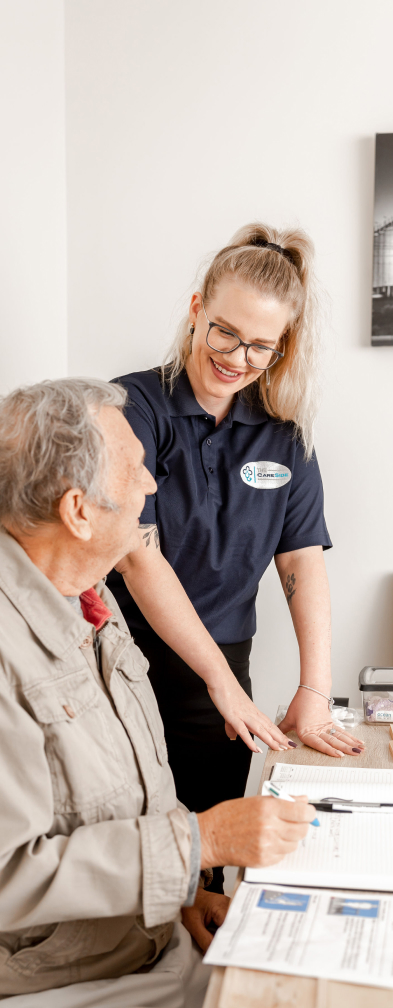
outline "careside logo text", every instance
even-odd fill
[[[291,472],[288,467],[269,461],[259,461],[257,462],[248,462],[241,468],[240,473],[243,482],[252,487],[264,489],[277,489],[290,481],[291,477]]]

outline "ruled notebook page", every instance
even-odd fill
[[[271,779],[284,785],[286,791],[293,795],[307,794],[309,798],[317,801],[327,797],[344,798],[348,800],[376,802],[389,802],[393,804],[393,769],[352,768],[336,766],[328,767],[321,766],[275,763]]]
[[[310,827],[307,836],[299,845],[296,851],[286,856],[277,864],[270,868],[246,869],[245,882],[272,882],[280,884],[289,884],[378,890],[383,891],[393,891],[393,816],[375,813],[346,814],[317,812],[321,827]]]

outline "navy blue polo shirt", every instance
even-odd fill
[[[162,387],[160,368],[124,376],[117,379],[128,391],[127,419],[146,450],[146,465],[157,482],[157,495],[148,497],[140,522],[157,524],[162,552],[176,573],[205,626],[218,643],[240,642],[252,636],[256,629],[255,601],[259,582],[274,555],[314,545],[331,546],[323,514],[323,488],[315,454],[306,463],[303,448],[295,434],[293,424],[275,421],[261,408],[252,408],[237,396],[230,411],[216,428],[215,421],[197,402],[185,371],[180,374],[171,396],[167,387]],[[131,630],[147,628],[148,624],[126,589],[122,578],[114,572],[108,582],[118,601]]]

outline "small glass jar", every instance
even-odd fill
[[[359,674],[359,688],[363,695],[363,700],[364,722],[376,724],[393,722],[393,667],[364,667]]]

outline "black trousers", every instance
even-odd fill
[[[242,740],[230,741],[225,733],[224,720],[210,698],[205,683],[189,666],[150,629],[142,631],[131,629],[135,641],[149,661],[150,666],[149,675],[157,700],[164,725],[170,765],[174,776],[178,798],[192,811],[200,812],[220,802],[243,796],[245,790],[252,754]],[[238,681],[251,699],[252,693],[249,672],[249,661],[252,639],[237,643],[219,646]],[[215,892],[223,892],[223,870],[216,867],[211,890]]]

